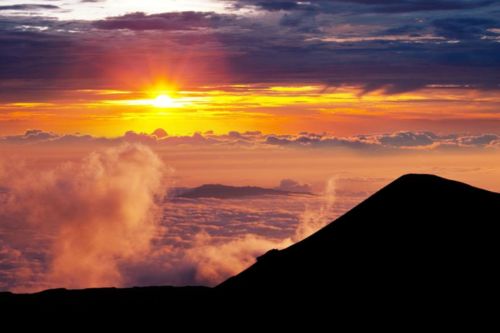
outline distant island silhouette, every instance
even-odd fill
[[[408,174],[397,179],[330,224],[309,237],[283,250],[272,250],[260,257],[252,266],[214,288],[200,287],[153,287],[120,289],[110,288],[79,290],[56,289],[29,295],[0,292],[0,305],[6,309],[22,311],[32,310],[55,311],[105,311],[121,309],[182,311],[183,307],[200,311],[219,311],[212,306],[217,300],[235,311],[241,303],[248,305],[249,300],[258,300],[265,306],[309,307],[307,302],[280,303],[283,297],[313,299],[320,297],[333,304],[377,302],[382,300],[398,307],[416,306],[420,300],[430,304],[443,301],[451,302],[490,293],[498,283],[497,262],[499,250],[500,194],[473,187],[466,184],[430,175]]]
[[[268,195],[273,196],[306,195],[314,195],[309,192],[287,191],[276,189],[265,188],[253,186],[231,186],[219,184],[206,184],[195,188],[187,189],[183,190],[175,197],[196,199],[199,198],[235,199],[238,198],[264,196]]]

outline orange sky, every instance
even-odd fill
[[[102,136],[118,136],[129,130],[148,133],[160,127],[175,135],[199,132],[260,131],[267,133],[327,132],[342,136],[401,131],[431,131],[437,133],[500,133],[500,97],[498,81],[498,43],[500,32],[487,4],[478,4],[474,12],[466,12],[473,18],[457,19],[451,13],[465,15],[460,6],[445,11],[448,15],[430,9],[379,2],[375,7],[360,1],[338,1],[334,11],[328,1],[314,3],[290,1],[287,7],[282,2],[239,0],[232,5],[219,0],[197,0],[184,3],[147,0],[142,2],[110,0],[102,3],[54,0],[51,6],[26,6],[15,0],[7,0],[1,14],[6,23],[0,34],[0,135],[19,134],[30,128],[69,134],[76,132]],[[394,10],[406,13],[403,20]]]
[[[500,133],[500,115],[497,111],[500,104],[500,95],[495,91],[482,91],[467,89],[436,87],[389,96],[378,91],[363,94],[359,87],[347,86],[334,88],[316,85],[281,85],[275,84],[211,86],[188,89],[163,83],[138,90],[87,89],[61,91],[59,95],[38,100],[20,97],[0,105],[0,128],[4,134],[20,133],[29,128],[39,128],[60,133],[71,133],[78,132],[104,136],[117,136],[131,129],[140,132],[150,132],[159,127],[165,128],[169,133],[177,135],[212,130],[219,134],[234,130],[240,131],[259,130],[268,133],[298,133],[305,130],[315,132],[328,132],[340,135],[366,134],[406,130],[428,130],[440,133]]]

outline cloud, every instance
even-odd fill
[[[79,286],[104,285],[124,286],[216,284],[254,262],[255,258],[274,248],[282,248],[309,235],[351,208],[390,180],[385,178],[355,177],[355,168],[335,177],[325,184],[323,196],[279,196],[272,198],[248,198],[243,200],[189,199],[176,198],[157,202],[163,192],[162,182],[155,175],[165,168],[156,162],[150,148],[127,144],[116,148],[114,143],[110,149],[103,149],[82,160],[48,167],[42,163],[21,164],[17,159],[12,165],[5,161],[0,168],[0,290],[32,291],[65,285]],[[492,145],[499,141],[497,136],[436,136],[435,140],[457,142],[461,139],[466,144]],[[451,172],[448,167],[438,171],[417,166],[418,170],[428,172]],[[71,254],[57,256],[63,246],[69,246]],[[301,136],[325,138],[326,134],[301,133]],[[375,166],[366,173],[382,176],[380,169]],[[364,136],[358,140],[377,141],[379,136]],[[332,163],[336,163],[337,153],[316,155],[330,156]],[[131,204],[138,213],[132,217],[127,209]],[[391,166],[390,174],[399,172],[399,166]],[[140,214],[144,216],[143,222],[133,223]],[[476,174],[480,170],[472,168],[467,172]],[[291,181],[285,186],[294,186],[298,181]],[[205,163],[199,170],[204,173],[207,169]],[[253,137],[258,136],[262,140],[263,134],[252,133]],[[156,212],[161,213],[161,218],[153,218]],[[86,259],[89,266],[79,267]],[[472,157],[474,167],[478,162]],[[203,136],[215,136],[212,132]],[[264,167],[266,174],[271,170]],[[250,134],[238,133],[245,137]]]
[[[93,25],[100,29],[125,29],[137,31],[152,30],[180,31],[185,30],[193,30],[203,28],[217,27],[223,25],[228,25],[234,23],[235,16],[224,14],[219,14],[212,12],[199,12],[192,11],[188,12],[172,12],[157,14],[151,14],[149,15],[139,12],[116,17],[112,17],[102,20],[93,22]]]
[[[336,199],[336,193],[337,185],[336,187],[337,178],[332,176],[326,183],[325,189],[321,198],[321,203],[319,208],[317,207],[312,208],[307,206],[300,218],[300,221],[292,238],[295,243],[311,235],[329,223],[332,219],[334,206]]]
[[[267,136],[265,143],[270,145],[279,146],[310,148],[337,148],[356,149],[354,150],[371,148],[375,149],[380,148],[377,144],[363,137],[339,137],[307,133],[305,134],[301,134],[297,136],[271,135]]]
[[[387,134],[376,136],[376,139],[383,145],[391,146],[396,147],[409,147],[428,146],[433,144],[438,138],[436,135],[430,132],[398,132],[391,134]]]
[[[365,151],[368,152],[385,152],[401,150],[407,151],[413,149],[422,151],[422,149],[433,150],[444,148],[466,149],[471,148],[492,148],[491,142],[500,136],[496,134],[484,134],[476,135],[460,134],[438,135],[431,132],[409,131],[400,131],[393,133],[366,135],[358,135],[350,137],[334,137],[326,135],[321,136],[308,134],[297,136],[273,136],[271,135],[266,138],[266,143],[272,145],[288,147],[315,148],[341,148]]]
[[[373,11],[383,13],[401,13],[429,11],[452,11],[472,9],[489,6],[495,2],[492,0],[477,1],[465,0],[423,0],[384,1],[354,0],[343,0],[341,1],[352,2],[367,4],[376,4]]]
[[[232,10],[227,13],[201,12],[134,13],[95,21],[61,21],[44,17],[0,17],[0,74],[3,80],[26,80],[32,85],[12,86],[0,92],[1,98],[12,98],[13,94],[20,96],[46,97],[48,92],[54,94],[62,88],[67,89],[69,82],[76,89],[95,89],[96,85],[116,86],[112,73],[127,71],[147,76],[151,68],[168,68],[168,74],[182,72],[182,80],[198,86],[227,82],[236,83],[265,83],[270,81],[284,83],[311,82],[333,86],[350,85],[365,87],[366,92],[379,89],[388,94],[396,94],[429,86],[452,84],[477,89],[498,89],[500,82],[496,74],[500,68],[498,35],[494,29],[498,28],[498,2],[492,1],[354,1],[255,1],[231,1],[237,8],[252,6],[259,9],[249,16],[247,11]],[[182,69],[189,62],[189,77]],[[392,14],[404,11],[406,16]],[[38,83],[39,89],[32,89]],[[452,43],[458,39],[462,43]]]
[[[353,10],[381,13],[407,13],[425,11],[440,11],[461,10],[479,8],[491,5],[495,2],[492,0],[477,1],[473,0],[379,0],[321,0],[312,2],[289,0],[273,0],[269,1],[253,0],[236,0],[236,7],[247,6],[251,6],[270,11],[313,11],[318,13],[330,13],[335,10],[341,9],[355,11]],[[351,7],[341,7],[337,5],[342,4],[351,4]]]
[[[445,18],[436,20],[432,23],[437,34],[449,39],[462,40],[479,39],[484,36],[493,36],[497,34],[490,33],[489,29],[497,28],[500,27],[500,22],[491,19],[487,19],[472,17],[467,18],[463,17],[461,18]]]
[[[40,282],[43,278],[43,264],[38,261],[30,259],[25,248],[24,247],[23,251],[11,246],[9,243],[2,239],[0,239],[0,290],[10,290],[16,283],[20,282],[22,285],[21,291],[26,290],[37,290],[40,286]]]
[[[163,178],[165,167],[148,146],[126,144],[100,150],[81,160],[49,167],[34,163],[24,165],[18,161],[11,165],[3,163],[0,169],[0,290],[30,291],[63,286],[82,287],[111,285],[116,286],[216,284],[252,264],[257,257],[274,248],[282,248],[309,235],[351,208],[385,183],[387,179],[333,177],[326,183],[324,192],[317,196],[284,196],[227,200],[172,198],[161,201],[166,186],[172,177]],[[288,189],[306,186],[289,179],[280,184]],[[263,136],[252,132],[251,136]]]
[[[312,187],[308,184],[301,184],[298,182],[294,180],[290,179],[282,179],[280,183],[275,189],[283,191],[294,192],[312,193]]]
[[[159,128],[155,130],[150,134],[158,139],[162,139],[167,137],[168,135],[168,134],[164,129],[160,128]]]
[[[173,147],[182,146],[201,147],[205,146],[224,147],[245,147],[264,148],[269,147],[325,149],[343,149],[367,152],[388,152],[402,150],[433,150],[443,148],[488,149],[496,147],[492,143],[500,138],[498,134],[488,133],[474,135],[466,134],[452,134],[440,135],[427,131],[400,131],[392,133],[364,135],[358,135],[343,137],[326,134],[322,134],[303,132],[299,134],[282,135],[266,134],[256,131],[244,132],[230,131],[226,134],[215,134],[211,132],[201,133],[197,132],[191,135],[182,135],[178,136],[170,135],[163,129],[159,128],[151,133],[141,133],[129,131],[118,137],[98,137],[76,133],[61,135],[36,129],[28,130],[24,134],[16,135],[0,136],[0,144],[13,145],[66,145],[64,144],[95,146],[114,146],[125,143],[134,143],[147,145],[153,147]]]
[[[45,10],[55,9],[59,9],[61,8],[55,5],[43,4],[17,4],[15,5],[8,5],[0,6],[0,11],[26,11]]]
[[[458,141],[462,144],[468,146],[489,146],[495,144],[500,141],[500,136],[495,134],[482,134],[484,135],[470,136],[466,136],[458,138]]]
[[[320,196],[306,196],[244,199],[227,201],[216,199],[176,199],[167,205],[165,220],[168,221],[169,231],[167,239],[159,242],[171,244],[166,253],[160,251],[157,259],[153,259],[150,266],[163,266],[163,274],[155,272],[171,283],[179,282],[172,275],[182,276],[183,283],[211,285],[215,285],[246,268],[255,262],[256,258],[275,248],[282,249],[316,231],[353,206],[359,197],[340,201],[336,196],[336,183],[333,178],[325,187],[325,193]],[[168,265],[158,265],[159,261],[172,263]],[[185,212],[189,212],[189,222],[187,221]]]
[[[0,184],[8,190],[3,195],[0,214],[3,230],[13,228],[19,231],[7,234],[10,244],[17,245],[18,249],[10,251],[11,255],[19,256],[30,247],[29,243],[38,241],[33,237],[44,237],[48,251],[41,256],[46,263],[43,281],[38,281],[38,289],[49,287],[65,287],[74,288],[122,285],[123,279],[120,265],[139,260],[150,251],[150,243],[157,230],[159,214],[158,203],[164,192],[164,166],[158,157],[146,146],[122,145],[91,154],[80,162],[66,163],[52,170],[44,171],[17,165],[4,165],[0,172]],[[18,279],[11,288],[26,288],[25,279]],[[30,234],[28,230],[33,230],[36,234]],[[43,243],[37,245],[44,249]]]
[[[5,168],[0,179],[8,188],[3,198],[0,194],[0,255],[0,290],[30,291],[58,287],[125,286],[150,285],[191,285],[195,284],[214,285],[252,264],[256,258],[273,248],[283,248],[291,244],[296,235],[302,237],[328,222],[353,205],[350,201],[332,209],[327,197],[305,196],[249,199],[225,201],[214,199],[172,199],[163,203],[160,210],[155,199],[163,194],[156,157],[146,148],[128,148],[112,149],[93,154],[79,163],[64,164],[49,172],[17,165]],[[161,218],[154,217],[162,210]]]
[[[20,135],[5,136],[0,139],[0,142],[9,143],[25,143],[23,144],[29,143],[44,142],[60,138],[57,134],[36,129],[29,129],[24,134]]]
[[[196,235],[194,244],[186,253],[186,261],[195,267],[195,274],[194,278],[196,282],[206,285],[215,285],[247,268],[255,262],[257,257],[274,248],[284,248],[292,244],[289,238],[281,241],[273,240],[262,236],[248,235],[223,242],[218,241],[206,233],[201,233]]]

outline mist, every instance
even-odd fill
[[[75,288],[111,286],[119,286],[123,280],[120,265],[125,262],[140,260],[150,249],[150,243],[155,234],[160,216],[158,200],[165,193],[164,166],[158,156],[147,147],[136,145],[124,145],[92,153],[80,161],[64,163],[53,169],[41,171],[21,165],[3,165],[0,180],[4,191],[0,208],[0,216],[4,227],[8,224],[15,232],[3,235],[10,248],[24,252],[30,247],[47,247],[42,277],[38,282],[39,286]],[[13,287],[23,289],[23,279],[19,279],[20,285]],[[32,270],[40,270],[40,267],[28,267]],[[41,241],[42,235],[49,239]]]

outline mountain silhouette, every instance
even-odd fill
[[[492,277],[497,276],[495,265],[499,253],[500,194],[491,192],[435,176],[410,174],[403,176],[387,186],[315,234],[283,250],[273,250],[260,257],[254,265],[219,285],[216,289],[227,290],[256,290],[271,294],[291,291],[304,293],[319,292],[349,297],[357,295],[378,294],[386,297],[404,295],[430,295],[438,293],[470,292],[475,289],[492,287]]]
[[[435,306],[445,299],[448,304],[480,295],[490,295],[498,283],[497,263],[499,250],[500,194],[491,192],[435,176],[410,174],[401,177],[385,187],[333,222],[309,237],[283,250],[272,250],[257,259],[255,264],[214,288],[194,287],[162,287],[115,289],[93,289],[77,291],[55,290],[29,295],[18,295],[10,293],[0,293],[0,305],[7,309],[56,309],[60,311],[80,310],[103,311],[136,309],[175,312],[184,310],[208,312],[237,311],[255,300],[272,315],[274,306],[303,309],[316,305],[315,299],[321,297],[326,305],[375,302],[372,311],[387,301],[395,307],[416,307],[423,301],[426,307]],[[216,301],[224,307],[214,307]],[[284,299],[294,299],[288,303]]]
[[[305,195],[312,195],[311,193],[305,192],[295,192],[251,186],[244,186],[240,187],[217,184],[207,184],[192,189],[191,188],[176,196],[183,198],[211,198],[226,199],[268,195],[277,196],[284,196],[300,194]]]

